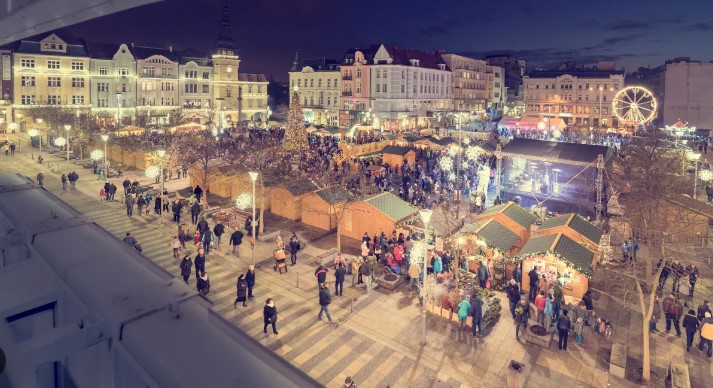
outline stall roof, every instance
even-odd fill
[[[407,147],[399,146],[395,146],[389,145],[384,148],[381,152],[384,154],[389,154],[402,156],[406,155],[410,150],[411,152],[411,148]]]
[[[351,199],[352,197],[351,193],[342,187],[340,186],[334,186],[326,188],[317,191],[314,193],[326,202],[331,205],[333,205],[345,202]]]
[[[569,164],[586,166],[595,161],[600,154],[605,156],[605,161],[610,160],[612,153],[610,148],[606,146],[537,140],[522,138],[515,138],[503,147],[503,152],[505,156],[516,157],[522,157],[528,159]]]
[[[294,196],[298,196],[317,190],[318,186],[308,179],[297,179],[299,180],[292,181],[282,186]]]
[[[463,234],[474,234],[483,239],[488,246],[493,247],[505,252],[509,250],[516,244],[519,239],[518,235],[494,219],[469,224],[466,224],[462,230]]]
[[[554,234],[531,238],[518,254],[521,256],[525,255],[545,253],[552,253],[557,254],[577,267],[586,271],[591,271],[594,254],[583,246],[562,233]]]
[[[583,236],[594,243],[599,243],[600,240],[603,233],[601,229],[596,226],[579,215],[574,213],[570,213],[546,219],[538,229],[538,230],[544,230],[562,226],[566,226]]]
[[[385,192],[364,199],[364,201],[384,214],[394,221],[401,221],[415,214],[418,210],[407,202],[392,194],[387,192]]]
[[[480,215],[483,216],[501,213],[524,228],[528,228],[535,222],[536,218],[534,214],[514,202],[508,202],[503,204],[492,207],[486,210],[486,211]]]

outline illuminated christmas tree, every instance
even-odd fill
[[[304,116],[297,91],[295,89],[291,102],[287,118],[287,126],[285,132],[283,143],[283,147],[286,151],[293,152],[300,152],[308,149],[307,131],[304,125]]]

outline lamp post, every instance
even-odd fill
[[[107,179],[108,177],[107,158],[107,145],[109,137],[109,135],[105,134],[101,135],[101,137],[104,143],[104,178]]]
[[[38,126],[37,131],[38,129],[39,147],[39,156],[41,156],[42,152],[42,139],[41,124],[43,123],[43,119],[39,118],[35,120],[37,121]]]
[[[160,193],[162,201],[162,206],[159,210],[159,215],[160,225],[162,225],[163,218],[162,211],[164,203],[167,199],[163,197],[164,192],[165,178],[163,167],[164,157],[166,153],[165,149],[156,150],[160,160],[160,174],[161,180]]]
[[[252,197],[252,220],[251,224],[252,230],[252,242],[253,240],[252,247],[252,265],[255,266],[255,255],[256,233],[256,201],[255,197],[256,193],[256,181],[258,176],[258,172],[254,172],[250,171],[249,175],[252,181],[253,194]]]
[[[696,199],[697,190],[698,170],[698,161],[701,155],[700,153],[693,152],[689,152],[685,155],[689,161],[693,161],[695,165],[694,172],[693,196],[694,199]]]
[[[63,126],[65,127],[66,133],[66,145],[67,163],[69,167],[70,157],[70,145],[69,132],[71,128],[71,125],[67,124]]]
[[[422,266],[423,275],[422,288],[423,292],[422,299],[422,336],[421,345],[424,346],[426,345],[426,308],[427,296],[425,293],[425,287],[423,287],[426,278],[427,272],[427,259],[428,231],[428,227],[433,211],[429,209],[421,209],[419,213],[424,224],[424,242],[426,245],[426,251],[424,254]]]

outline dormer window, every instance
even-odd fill
[[[438,65],[440,69],[441,70],[446,70],[446,65],[444,64],[440,64]]]
[[[411,59],[409,60],[412,66],[419,67],[420,61],[416,59]]]

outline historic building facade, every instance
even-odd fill
[[[87,46],[90,57],[90,98],[91,112],[107,125],[119,125],[131,123],[136,114],[137,79],[136,74],[136,61],[128,44],[105,44],[88,42]]]
[[[371,64],[373,64],[373,57],[380,46],[376,45],[366,49],[352,49],[346,52],[339,67],[340,77],[339,126],[350,127],[356,124],[364,123],[373,119],[370,117],[370,90]]]
[[[305,116],[305,121],[310,123],[328,126],[337,126],[339,121],[339,109],[340,87],[342,78],[337,61],[326,59],[313,59],[294,62],[289,75],[290,89],[298,93]]]
[[[484,115],[490,98],[486,90],[487,74],[486,76],[487,65],[484,60],[471,58],[454,54],[443,54],[442,56],[453,73],[454,83],[454,110],[458,112],[464,112],[474,114],[478,116]]]
[[[213,67],[210,59],[207,55],[191,50],[187,50],[179,54],[179,76],[180,106],[184,115],[187,115],[194,119],[200,119],[207,120],[212,105],[213,93],[212,89]]]

